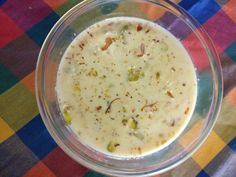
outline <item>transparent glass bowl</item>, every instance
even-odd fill
[[[66,13],[56,24],[47,36],[40,53],[37,65],[36,74],[36,88],[37,100],[41,116],[49,132],[60,147],[72,158],[83,165],[98,172],[115,176],[147,176],[162,173],[176,166],[181,163],[193,154],[205,140],[212,129],[218,115],[222,99],[222,74],[219,59],[214,47],[210,39],[202,27],[188,14],[184,10],[173,3],[168,1],[134,0],[87,0],[77,5]],[[59,64],[63,53],[78,33],[94,23],[107,18],[117,16],[126,16],[142,18],[157,23],[172,33],[177,38],[181,41],[190,55],[195,66],[198,80],[198,92],[196,106],[192,117],[183,133],[172,143],[167,147],[153,154],[144,156],[143,158],[131,159],[125,159],[112,157],[94,150],[82,144],[65,122],[59,108],[55,88],[56,78]]]

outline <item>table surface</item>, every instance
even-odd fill
[[[31,177],[80,177],[85,176],[90,177],[100,177],[105,176],[84,168],[69,157],[58,147],[49,134],[45,127],[39,114],[35,98],[34,82],[37,57],[41,46],[45,38],[49,31],[55,23],[66,11],[79,2],[78,0],[0,0],[0,177],[15,177],[20,176]],[[236,0],[183,0],[176,2],[185,9],[200,22],[209,34],[213,41],[220,56],[224,77],[224,96],[221,113],[213,130],[201,148],[188,160],[179,166],[163,174],[156,176],[167,177],[173,176],[176,177],[206,177],[210,176],[221,177],[236,177],[236,80]],[[145,9],[146,15],[152,15],[151,9]],[[112,6],[114,11],[118,6]]]

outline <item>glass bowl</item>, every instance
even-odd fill
[[[135,0],[87,0],[80,3],[67,12],[55,25],[48,35],[41,49],[37,65],[36,74],[36,89],[37,101],[42,118],[49,132],[62,150],[79,163],[93,170],[106,174],[114,176],[146,176],[158,174],[166,171],[176,166],[184,161],[196,151],[208,136],[213,127],[220,109],[222,98],[222,72],[218,56],[214,47],[209,37],[201,26],[185,11],[177,5],[169,1]],[[76,36],[78,34],[89,26],[101,20],[118,16],[125,16],[142,18],[156,23],[162,26],[179,39],[189,54],[196,69],[196,73],[198,81],[197,98],[195,109],[190,121],[182,134],[169,145],[163,149],[152,154],[137,158],[129,159],[113,157],[102,153],[82,144],[70,128],[65,122],[59,108],[55,88],[56,78],[59,65],[62,55],[66,49]]]

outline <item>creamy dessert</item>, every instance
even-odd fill
[[[89,27],[79,34],[68,47],[61,60],[57,76],[56,89],[59,105],[65,121],[71,128],[83,144],[87,145],[96,150],[104,153],[121,157],[136,157],[141,156],[155,152],[168,145],[180,135],[190,119],[195,106],[197,91],[197,83],[195,71],[190,57],[179,40],[162,27],[154,23],[142,19],[127,17],[113,17],[99,22]]]

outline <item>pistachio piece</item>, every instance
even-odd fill
[[[160,142],[162,144],[164,144],[168,141],[166,139],[162,139]]]
[[[123,125],[126,126],[128,121],[127,119],[123,119],[122,122]]]
[[[65,122],[68,124],[71,124],[71,117],[67,110],[64,110],[63,114]]]
[[[106,89],[104,92],[104,96],[109,98],[110,97],[109,93],[109,89]]]
[[[139,72],[141,71],[139,70],[134,67],[130,67],[128,70],[128,80],[131,81],[137,81],[139,78],[144,76],[144,73],[143,72]]]
[[[74,84],[73,89],[75,92],[80,92],[81,90],[80,85],[81,84],[78,83]]]
[[[128,25],[124,25],[121,30],[120,33],[121,35],[125,35],[123,34],[128,30],[129,26]]]
[[[121,146],[120,145],[119,143],[115,143],[112,141],[110,141],[107,146],[107,150],[110,152],[115,152],[117,146]]]
[[[134,118],[130,118],[127,123],[129,127],[129,128],[133,129],[137,129],[138,127],[138,123]]]
[[[160,72],[156,72],[156,80],[159,80],[160,76]]]
[[[98,74],[97,71],[93,68],[91,68],[88,74],[90,76],[94,76],[95,78]]]

